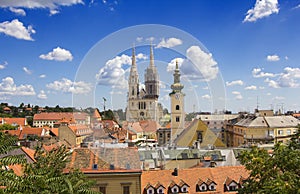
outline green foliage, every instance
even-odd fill
[[[11,170],[9,170],[8,166],[16,164],[25,164],[26,160],[23,155],[9,155],[8,153],[19,147],[16,146],[17,140],[17,138],[8,134],[7,134],[0,132],[0,186],[13,187],[17,185],[18,183],[17,181],[19,177]],[[0,189],[0,193],[5,193],[4,190]]]
[[[258,193],[265,194],[269,193],[276,194],[281,194],[300,193],[300,154],[299,131],[291,140],[287,145],[281,144],[277,144],[274,146],[273,153],[269,154],[266,150],[254,146],[251,150],[242,152],[239,157],[240,161],[250,172],[250,176],[244,184],[244,188],[240,189],[238,193]]]
[[[6,123],[1,125],[0,126],[0,131],[7,130],[16,130],[18,128],[18,124],[17,126],[14,126]]]
[[[6,186],[3,190],[0,189],[0,193],[39,193],[46,194],[50,193],[59,194],[84,194],[86,193],[91,194],[100,193],[93,191],[90,189],[93,184],[91,181],[87,181],[85,175],[78,170],[73,170],[71,169],[68,173],[64,172],[69,158],[71,153],[67,149],[64,145],[48,152],[43,150],[39,146],[36,150],[34,157],[37,162],[31,163],[26,163],[24,166],[24,174],[19,177],[10,173],[6,177],[6,184],[1,184]]]
[[[114,116],[113,111],[109,109],[110,110],[104,111],[100,113],[101,115],[104,120],[115,120]]]

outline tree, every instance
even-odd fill
[[[0,187],[0,193],[10,193],[5,191],[7,190],[2,187],[9,188],[13,187],[18,184],[16,181],[17,175],[11,170],[9,168],[10,165],[21,164],[25,164],[26,160],[24,156],[25,155],[9,155],[8,153],[19,147],[17,146],[16,145],[18,140],[17,137],[1,132],[0,133]]]
[[[245,182],[243,186],[245,186],[239,190],[239,193],[266,193],[279,194],[300,193],[300,168],[299,170],[300,162],[300,142],[299,140],[300,134],[298,129],[298,133],[294,135],[294,136],[287,145],[279,143],[274,146],[273,153],[269,154],[267,150],[261,148],[255,147],[251,148],[251,150],[242,152],[239,157],[241,164],[245,165],[246,169],[249,170],[250,174],[249,178]]]
[[[5,123],[1,125],[0,126],[0,131],[7,130],[16,130],[18,127],[18,125],[14,126],[10,124]]]
[[[45,151],[38,147],[34,155],[35,161],[34,163],[26,163],[24,166],[24,174],[21,176],[11,176],[10,180],[15,180],[15,185],[9,185],[5,184],[6,188],[2,190],[5,193],[40,193],[69,194],[95,194],[100,192],[91,191],[90,187],[92,186],[93,182],[87,181],[85,175],[77,169],[78,170],[69,169],[69,172],[64,172],[70,156],[71,152],[70,153],[64,145],[60,147],[49,151]]]

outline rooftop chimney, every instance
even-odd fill
[[[176,168],[174,168],[174,171],[172,173],[173,176],[178,176],[178,169]]]

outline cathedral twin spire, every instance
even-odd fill
[[[159,78],[157,70],[154,64],[154,63],[153,47],[151,43],[150,48],[150,63],[147,69],[146,69],[144,77],[145,77],[144,82],[145,80],[145,91],[146,95],[143,97],[148,98],[155,98],[157,99],[159,95]],[[139,88],[136,86],[139,84],[138,75],[137,65],[136,64],[135,48],[133,45],[132,52],[132,64],[130,72],[129,81],[129,97],[134,97],[134,96],[138,97],[138,93],[136,93],[135,88]]]

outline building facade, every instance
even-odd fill
[[[150,50],[150,63],[148,67],[145,72],[144,79],[145,88],[141,89],[140,88],[139,76],[136,62],[135,53],[135,48],[133,48],[132,53],[132,64],[128,80],[128,95],[126,113],[126,120],[130,122],[134,122],[142,120],[153,120],[159,122],[163,115],[163,110],[162,105],[158,102],[159,94],[159,77],[156,66],[155,67],[154,62],[153,49],[151,45]]]

